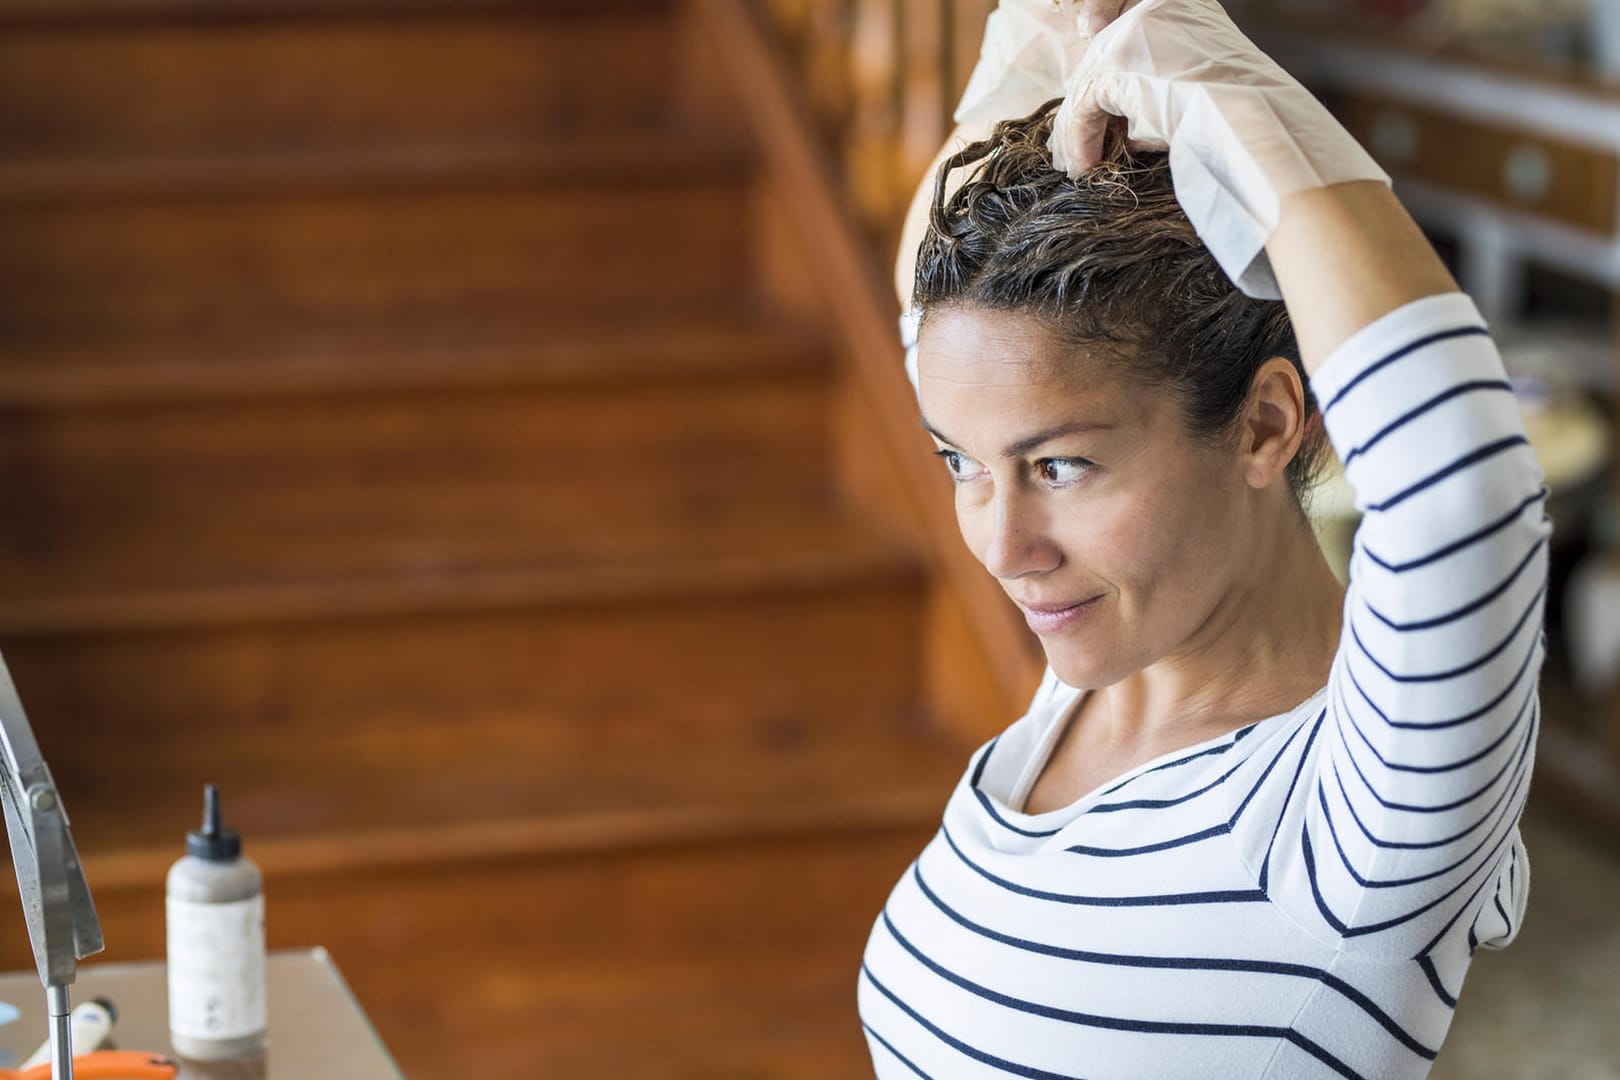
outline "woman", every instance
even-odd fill
[[[1514,938],[1527,897],[1528,867],[1517,827],[1533,759],[1546,559],[1545,490],[1494,347],[1480,319],[1368,159],[1312,99],[1239,34],[1213,0],[1144,0],[1097,36],[1068,82],[1068,98],[953,154],[939,174],[915,270],[918,393],[923,420],[954,483],[962,536],[1038,634],[1050,667],[1027,714],[976,753],[946,809],[943,828],[897,885],[870,936],[859,982],[860,1007],[878,1077],[1424,1077],[1440,1048],[1474,949]],[[1345,462],[1363,512],[1347,593],[1331,577],[1299,507],[1319,426]],[[1124,117],[1134,150],[1106,131],[1108,114]]]

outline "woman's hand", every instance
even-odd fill
[[[953,116],[958,123],[989,129],[996,122],[1023,116],[1047,101],[1063,95],[1093,36],[1135,0],[1002,0],[987,20],[979,58]]]
[[[1115,116],[1125,118],[1131,143],[1168,151],[1178,201],[1227,275],[1250,296],[1286,299],[1304,363],[1310,373],[1351,334],[1408,302],[1457,289],[1454,280],[1390,189],[1389,178],[1310,93],[1244,37],[1215,0],[1128,0],[1090,12],[1103,23],[1070,78],[1066,100],[1055,121],[1051,145],[1055,166],[1076,177],[1097,163],[1107,126]]]
[[[1389,181],[1387,175],[1306,89],[1241,34],[1216,0],[1150,0],[1121,4],[1114,0],[1089,12],[1087,17],[1104,22],[1120,6],[1126,9],[1100,30],[1068,77],[1066,99],[1056,119],[1051,144],[1054,166],[1077,178],[1096,164],[1110,115],[1124,117],[1132,144],[1168,151],[1178,199],[1201,237],[1233,281],[1249,295],[1276,300],[1281,295],[1264,254],[1266,242],[1278,223],[1283,199],[1299,192],[1355,180]]]
[[[1116,118],[1093,101],[1088,107],[1080,107],[1064,112],[1058,119],[1073,125],[1065,134],[1064,146],[1076,162],[1085,162],[1087,169],[1099,160],[1108,126]],[[1127,9],[1140,0],[1087,0],[1078,23],[1087,44],[1117,19]],[[1056,168],[1065,169],[1065,164],[1054,164]],[[1069,72],[1069,80],[1074,80],[1074,72]]]
[[[996,122],[1024,116],[1051,99],[1063,96],[1066,80],[1083,56],[1093,36],[1136,0],[1003,0],[987,21],[981,54],[954,116],[958,124],[921,178],[903,223],[895,270],[895,286],[902,310],[909,308],[917,248],[926,230],[928,208],[933,200],[935,175],[943,162],[963,146],[988,137]],[[1107,117],[1098,128],[1098,142]]]

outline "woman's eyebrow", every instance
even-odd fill
[[[1002,450],[1003,458],[1021,457],[1045,443],[1064,436],[1090,430],[1102,430],[1114,427],[1112,423],[1093,421],[1072,421],[1016,441]],[[959,448],[960,444],[945,435],[932,425],[927,419],[923,418],[921,424],[923,429],[940,441],[954,448]]]

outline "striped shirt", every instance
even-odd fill
[[[902,877],[874,925],[858,979],[859,1009],[879,1080],[934,1078],[1423,1078],[1442,1043],[1475,948],[1504,946],[1516,935],[1528,892],[1528,861],[1517,830],[1533,760],[1547,567],[1546,490],[1495,347],[1472,300],[1454,293],[1417,301],[1379,319],[1336,350],[1310,382],[1363,514],[1354,549],[1341,638],[1327,685],[1292,710],[1140,765],[1063,809],[1032,815],[1019,810],[1081,695],[1048,672],[1028,712],[973,755],[945,810],[942,828]]]

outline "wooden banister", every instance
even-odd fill
[[[951,115],[977,59],[986,20],[996,0],[755,0],[760,13],[790,58],[839,167],[846,195],[881,260],[890,259],[910,197],[952,127]]]
[[[898,210],[903,215],[912,188],[927,169],[948,132],[950,103],[947,85],[951,57],[946,30],[949,22],[945,3],[916,3],[905,5],[902,34],[900,121],[895,158]]]
[[[931,444],[919,427],[915,396],[904,372],[897,327],[898,307],[887,278],[894,254],[892,239],[865,247],[849,212],[856,204],[887,216],[867,220],[868,239],[893,234],[920,175],[900,176],[899,98],[867,112],[868,136],[876,138],[880,118],[891,124],[884,176],[893,193],[889,200],[841,198],[836,184],[850,175],[829,149],[849,149],[849,138],[818,146],[809,135],[804,87],[792,85],[790,73],[810,70],[804,53],[793,64],[778,63],[761,44],[759,23],[771,10],[743,0],[691,0],[700,27],[698,68],[735,88],[744,110],[739,119],[760,148],[768,220],[780,223],[760,261],[768,268],[793,262],[812,268],[808,278],[765,282],[771,304],[830,321],[844,381],[839,420],[846,487],[865,510],[917,546],[928,567],[931,599],[924,629],[925,700],[937,721],[966,738],[979,741],[998,731],[1027,704],[1044,664],[1038,644],[1016,609],[961,542],[947,479],[930,456]],[[866,17],[879,20],[900,8],[893,0],[862,0]],[[867,89],[891,86],[879,63],[858,84]],[[887,29],[868,29],[877,41]],[[943,96],[939,123],[947,123]]]
[[[902,4],[895,0],[856,0],[853,33],[850,44],[852,108],[845,150],[845,164],[850,197],[863,220],[881,242],[887,234],[900,181],[898,171],[901,101],[902,97],[900,16]]]
[[[987,19],[997,5],[997,0],[953,0],[948,9],[950,21],[948,96],[953,106],[965,88],[979,55]]]

